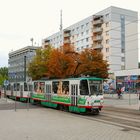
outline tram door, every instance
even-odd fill
[[[71,104],[77,106],[78,96],[78,84],[72,84],[71,87]]]
[[[49,101],[51,101],[51,86],[52,85],[48,84],[46,86],[46,99]]]
[[[23,97],[23,85],[20,85],[20,97]]]
[[[13,92],[14,88],[12,84],[11,86],[11,96],[13,96]]]

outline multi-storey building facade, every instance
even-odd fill
[[[58,47],[63,44],[68,43],[74,46],[75,46],[76,51],[80,51],[86,48],[92,47],[93,49],[97,49],[101,51],[103,54],[103,59],[108,61],[109,65],[109,73],[113,73],[113,72],[118,70],[133,69],[138,68],[138,13],[134,11],[124,9],[111,6],[112,7],[110,7],[91,16],[87,18],[82,20],[79,22],[68,27],[62,31],[56,33],[48,37],[43,40],[43,46],[46,47],[49,45],[51,45],[55,47]]]
[[[19,81],[17,82],[26,81],[28,79],[27,70],[28,70],[27,66],[28,64],[36,54],[36,50],[40,47],[28,46],[23,48],[22,48],[18,50],[10,52],[9,54],[8,67],[8,71],[9,81],[12,82]]]

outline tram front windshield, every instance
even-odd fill
[[[91,80],[81,80],[80,83],[80,95],[101,95],[102,93],[102,84],[101,83],[103,82],[99,81],[97,81],[93,80],[95,81]]]
[[[90,95],[102,95],[102,88],[101,81],[89,81]]]

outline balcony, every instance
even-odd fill
[[[64,39],[64,44],[67,44],[71,43],[70,39]]]
[[[103,20],[101,19],[97,19],[99,20],[93,20],[93,25],[98,25],[103,23]]]
[[[103,37],[101,36],[94,36],[93,39],[93,41],[102,41]]]
[[[104,45],[100,44],[95,45],[97,44],[93,45],[93,48],[96,49],[102,49],[104,47],[102,46]]]
[[[66,37],[70,37],[72,35],[69,33],[64,33],[64,39]]]
[[[51,41],[47,39],[48,40],[44,40],[44,43],[49,43]]]
[[[71,36],[70,32],[72,31],[70,30],[64,30],[64,36],[63,34],[64,38],[66,37],[70,37]]]
[[[93,33],[98,33],[103,31],[104,30],[100,27],[96,28],[93,28]]]

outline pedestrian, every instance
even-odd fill
[[[1,89],[0,91],[0,99],[1,97]]]
[[[121,88],[117,88],[118,99],[119,98],[120,99],[122,95],[121,94]]]

